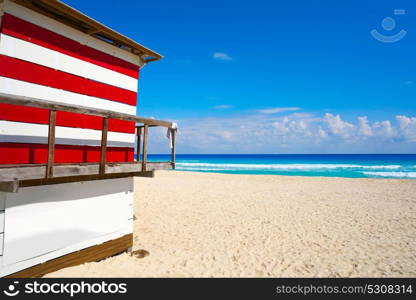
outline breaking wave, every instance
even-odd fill
[[[272,170],[313,170],[338,169],[367,169],[374,170],[372,169],[389,170],[396,170],[402,167],[399,165],[368,165],[346,164],[234,164],[212,163],[189,163],[181,162],[176,164],[176,169],[189,170],[213,171],[216,170],[220,171],[231,170],[265,170],[263,171]]]
[[[416,172],[363,172],[363,174],[371,176],[376,177],[401,178],[416,178]]]

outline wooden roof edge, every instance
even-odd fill
[[[159,60],[163,58],[162,55],[140,44],[118,32],[110,28],[59,0],[11,0],[14,2],[62,22],[65,24],[101,40],[111,44],[116,47],[132,53],[140,57],[143,62],[146,63]]]

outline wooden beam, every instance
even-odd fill
[[[137,140],[136,151],[137,157],[137,161],[140,162],[141,148],[141,127],[136,127]]]
[[[16,180],[12,181],[4,182],[0,182],[0,192],[16,193],[18,190],[19,186],[19,182]]]
[[[6,276],[6,278],[38,278],[43,276],[46,274],[65,268],[89,262],[93,262],[121,253],[125,251],[133,246],[133,234],[128,234],[119,238],[105,242],[101,244],[93,246],[77,251],[68,254],[45,262],[12,274]]]
[[[108,118],[103,118],[102,129],[101,147],[100,160],[100,164],[99,173],[101,174],[105,174],[106,168],[106,158],[107,146],[108,126]]]
[[[136,175],[134,176],[140,177],[144,177],[153,178],[155,175],[155,170],[151,170],[151,171],[142,172],[138,175]]]
[[[77,182],[89,181],[102,180],[122,178],[129,177],[142,176],[142,174],[148,172],[134,172],[132,173],[119,173],[109,174],[99,175],[101,174],[87,175],[74,176],[64,177],[56,177],[49,179],[41,179],[23,180],[19,181],[18,186],[21,188],[26,187],[37,186],[48,185],[68,183]]]
[[[35,98],[15,95],[4,93],[0,93],[0,103],[2,103],[25,106],[41,108],[51,110],[70,112],[74,113],[91,115],[103,117],[111,119],[116,119],[141,123],[149,125],[159,126],[171,128],[173,127],[173,122],[159,120],[131,115],[127,114],[119,113],[112,111],[95,108],[91,108],[77,105],[61,104],[58,102],[43,100]]]
[[[45,178],[49,178],[53,177],[53,166],[54,162],[55,146],[55,137],[56,117],[56,111],[52,109],[49,113],[49,117],[48,138],[48,155],[46,171]]]
[[[156,127],[159,125],[154,125],[148,124],[149,129],[150,128],[152,127]],[[136,128],[144,128],[144,125],[139,125],[141,126],[136,126]]]
[[[48,185],[68,183],[77,182],[90,181],[101,180],[122,178],[129,177],[148,177],[153,178],[155,170],[150,170],[152,171],[140,172],[120,173],[106,174],[102,175],[98,174],[92,175],[72,176],[66,177],[56,177],[49,179],[37,179],[17,181],[17,187],[14,192],[18,192],[18,188],[35,186]]]
[[[143,131],[143,152],[142,169],[143,171],[147,171],[147,156],[148,138],[148,125],[144,125]]]
[[[131,162],[127,163],[106,163],[106,173],[103,175],[99,173],[99,163],[77,164],[65,164],[55,165],[53,168],[54,178],[45,179],[46,164],[32,165],[25,167],[0,167],[0,182],[10,182],[16,180],[22,181],[23,180],[40,180],[45,182],[63,177],[89,176],[94,175],[98,179],[106,179],[102,176],[109,176],[113,174],[131,174],[127,176],[133,176],[132,173],[143,173],[145,170],[142,170],[142,163],[136,162]],[[171,169],[171,162],[147,162],[146,166],[146,171]]]
[[[93,28],[89,30],[86,32],[90,35],[93,35],[98,33],[101,32],[101,29]]]

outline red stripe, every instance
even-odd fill
[[[49,124],[49,111],[45,109],[13,105],[0,103],[0,120],[29,123],[44,124]],[[102,119],[101,117],[57,111],[56,125],[59,126],[80,128],[100,130],[102,129]],[[108,130],[116,132],[131,133],[135,133],[135,122],[132,122],[114,119],[110,119]]]
[[[0,55],[0,76],[11,78],[50,87],[69,91],[77,93],[106,99],[128,104],[134,106],[136,105],[136,93],[132,91],[127,90],[95,81],[85,78],[46,67],[14,58],[2,55]],[[98,101],[96,106],[99,106]]]
[[[32,144],[10,143],[0,143],[0,164],[22,164],[45,163],[47,162],[47,144]],[[87,146],[55,145],[55,163],[72,163],[95,162],[99,162],[100,158],[100,147]],[[107,162],[125,162],[134,160],[134,148],[118,147],[107,147]]]
[[[2,26],[2,32],[4,33],[30,42],[62,53],[115,71],[132,77],[138,79],[139,66],[82,44],[56,33],[6,13],[3,15]]]

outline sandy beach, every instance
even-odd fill
[[[96,263],[88,263],[49,274],[45,277],[395,277],[416,276],[416,180],[265,176],[261,175],[234,175],[203,173],[159,171],[154,178],[135,178],[135,193],[134,250],[145,249],[150,254],[142,259],[124,253]]]

